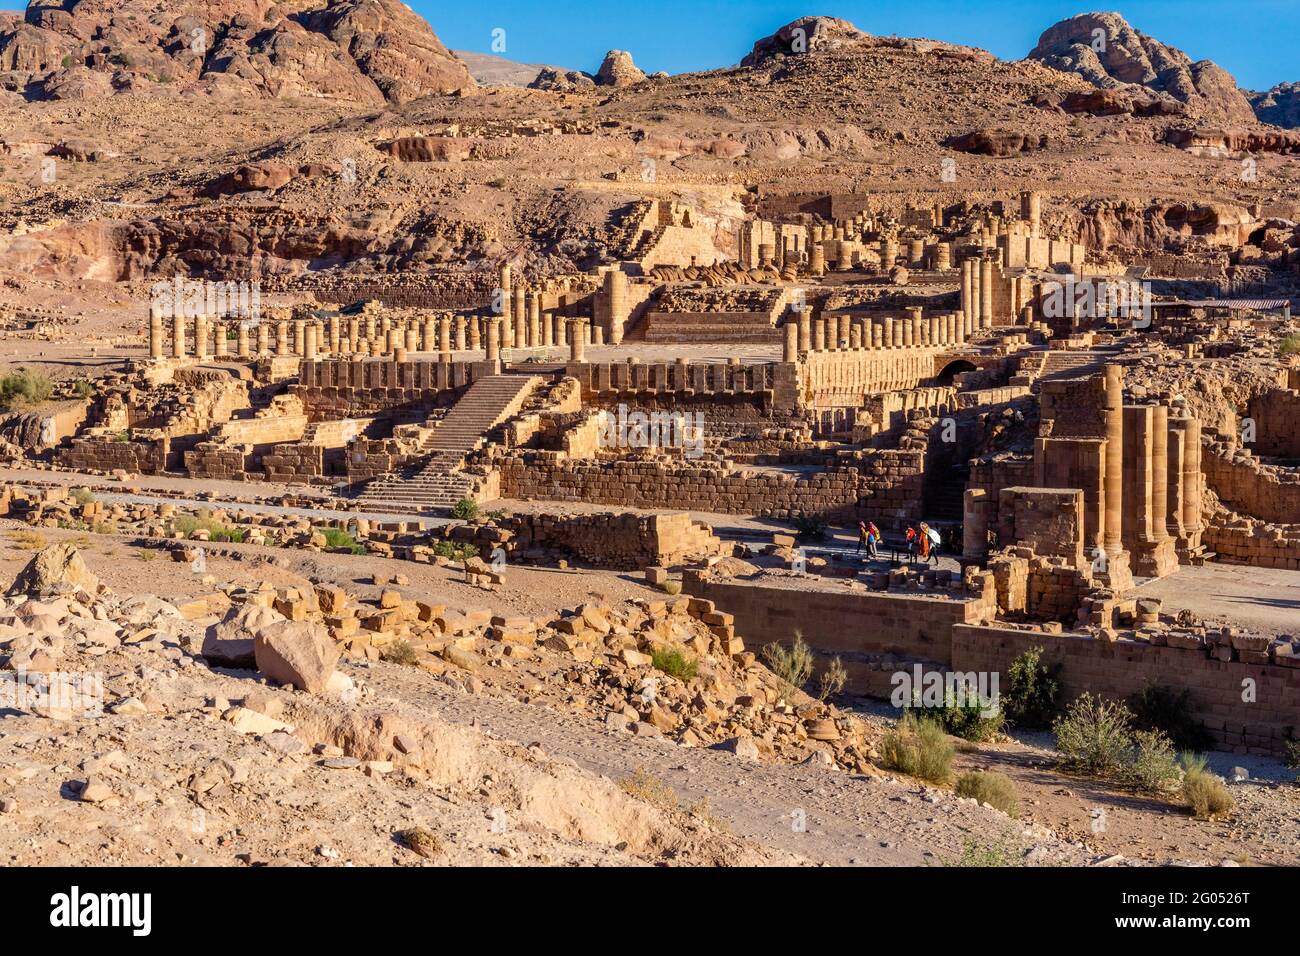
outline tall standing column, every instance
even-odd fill
[[[502,319],[496,316],[488,316],[487,321],[486,348],[486,360],[490,363],[499,363],[501,355],[500,348]]]
[[[992,259],[986,256],[980,260],[980,312],[984,327],[991,327],[994,323],[994,308],[993,263]]]
[[[225,322],[219,320],[214,323],[214,354],[217,359],[228,357],[229,352],[229,344],[227,336],[227,327]]]
[[[240,359],[246,359],[250,357],[250,339],[247,321],[239,321],[237,328],[237,354]]]
[[[794,363],[798,361],[799,355],[799,329],[797,323],[787,321],[784,327],[785,333],[784,340],[783,359],[784,363]]]
[[[573,319],[571,323],[569,339],[570,343],[570,358],[573,363],[585,363],[585,321],[581,319]]]
[[[1106,568],[1102,575],[1108,586],[1118,591],[1124,591],[1133,586],[1129,556],[1123,546],[1124,426],[1123,391],[1123,368],[1117,365],[1106,365],[1104,373],[1104,417],[1107,442],[1105,456],[1105,518],[1103,544],[1106,556]]]
[[[184,358],[186,354],[185,327],[185,319],[183,313],[178,311],[173,318],[173,356],[176,358]]]
[[[289,328],[287,320],[280,320],[277,324],[276,332],[277,332],[276,354],[283,357],[291,354],[289,338]]]
[[[151,360],[158,361],[164,357],[163,326],[161,311],[157,305],[151,305],[149,320],[149,355]]]
[[[608,310],[608,340],[611,345],[619,345],[623,340],[625,324],[629,313],[628,303],[629,287],[627,275],[620,269],[615,268],[606,273],[605,288],[606,305]]]

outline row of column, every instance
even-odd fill
[[[421,352],[448,354],[454,351],[476,351],[485,347],[486,328],[495,323],[502,348],[568,346],[570,320],[556,314],[535,312],[523,323],[508,320],[503,316],[451,315],[430,316],[410,323],[372,316],[344,318],[336,315],[323,320],[225,321],[204,316],[171,318],[167,330],[162,315],[152,312],[149,321],[149,355],[152,360],[162,360],[170,348],[171,357],[220,358],[233,354],[240,358],[287,356],[314,358],[321,354],[344,355],[376,355]],[[588,343],[603,344],[603,330],[586,322],[582,324]]]
[[[875,318],[855,317],[847,314],[820,317],[814,320],[805,312],[785,324],[785,362],[795,361],[799,352],[906,348],[956,345],[965,343],[976,331],[973,318],[961,311],[925,316],[920,306],[907,308],[908,316],[901,318]]]

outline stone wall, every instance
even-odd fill
[[[1251,400],[1248,409],[1248,415],[1255,421],[1256,437],[1251,449],[1258,455],[1292,459],[1300,459],[1300,391],[1285,389],[1273,389]]]
[[[626,570],[638,570],[653,566],[670,567],[731,551],[731,546],[718,539],[706,523],[695,521],[685,511],[665,514],[605,513],[578,515],[537,514],[516,514],[500,520],[496,529],[489,527],[479,529],[482,540],[477,542],[488,550],[500,546],[510,558],[517,555],[527,559],[531,552],[556,551],[599,567]]]
[[[299,384],[292,387],[292,394],[301,399],[310,421],[370,417],[386,413],[397,407],[423,405],[431,407],[449,403],[454,393],[471,384],[476,376],[475,364],[460,362],[374,360],[366,359],[353,361],[339,360],[302,361],[299,372]]]
[[[840,520],[868,517],[887,527],[918,519],[922,498],[923,449],[863,451],[857,468],[836,468],[805,478],[782,472],[725,469],[713,464],[659,460],[606,461],[569,459],[555,452],[525,452],[500,463],[501,496],[511,498],[532,498],[648,508],[666,508],[735,514],[755,514],[781,518],[805,513]]]
[[[1206,483],[1231,510],[1268,521],[1285,524],[1300,523],[1300,469],[1288,469],[1267,465],[1230,442],[1210,441],[1205,443],[1202,461]]]
[[[878,694],[888,691],[888,672],[879,669],[880,657],[916,659],[945,664],[951,662],[953,625],[991,619],[997,610],[992,589],[976,594],[922,594],[886,591],[837,591],[714,580],[688,573],[683,589],[694,596],[714,601],[719,610],[735,615],[735,629],[754,650],[774,641],[788,646],[797,631],[821,658],[841,657],[849,676],[848,691]]]
[[[1061,663],[1062,700],[1068,701],[1086,691],[1114,699],[1124,699],[1151,683],[1190,689],[1197,715],[1224,746],[1236,751],[1273,755],[1282,751],[1287,734],[1300,729],[1300,668],[1211,659],[1202,649],[1159,646],[1133,640],[1105,641],[1079,634],[1053,634],[958,622],[951,630],[952,668],[960,672],[1000,672],[1002,687],[1007,686],[1007,672],[1013,660],[1031,647],[1042,646],[1046,663]],[[1244,681],[1254,680],[1255,703],[1243,702]],[[737,628],[748,639],[750,634]]]

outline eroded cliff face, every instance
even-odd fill
[[[10,72],[2,85],[34,97],[73,99],[166,87],[281,97],[324,97],[372,104],[401,103],[426,95],[474,88],[467,66],[445,48],[427,23],[399,0],[183,0],[160,5],[142,0],[31,0],[24,21],[0,19],[0,70]]]
[[[1027,58],[1065,72],[1075,73],[1102,89],[1139,86],[1182,103],[1204,118],[1233,123],[1252,123],[1256,117],[1250,103],[1229,73],[1210,60],[1193,61],[1186,53],[1135,30],[1122,16],[1114,13],[1086,13],[1049,26]]]

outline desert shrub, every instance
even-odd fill
[[[6,412],[19,411],[25,408],[37,406],[48,400],[53,391],[53,384],[43,372],[21,368],[0,377],[0,411]]]
[[[509,517],[509,511],[503,508],[501,509],[497,509],[487,512],[487,517],[494,521],[501,521]]]
[[[43,550],[48,544],[46,537],[39,531],[16,530],[8,534],[12,547],[18,549],[36,551]]]
[[[673,596],[681,595],[682,587],[682,582],[674,580],[665,580],[658,585],[659,589],[664,593]]]
[[[1285,766],[1292,769],[1300,769],[1300,740],[1296,739],[1290,739],[1285,742],[1284,761]]]
[[[241,543],[245,540],[246,532],[242,529],[222,524],[214,519],[210,510],[204,509],[193,515],[178,515],[172,521],[172,526],[175,531],[187,537],[200,530],[207,532],[209,540],[215,542],[228,542]]]
[[[944,866],[985,868],[992,867],[1016,867],[1025,865],[1024,856],[1024,849],[1007,837],[992,844],[983,845],[972,839],[964,841],[962,855],[958,858],[945,862]]]
[[[325,538],[327,547],[333,549],[342,549],[354,554],[360,555],[368,552],[365,545],[357,542],[354,536],[346,530],[339,528],[318,527],[312,530],[319,533]]]
[[[1066,713],[1053,723],[1053,732],[1065,765],[1074,771],[1103,776],[1113,774],[1125,765],[1131,748],[1131,715],[1124,703],[1110,702],[1084,692],[1071,704]]]
[[[1212,819],[1226,815],[1234,808],[1235,803],[1224,781],[1206,768],[1206,759],[1202,756],[1184,752],[1181,758],[1183,771],[1182,792],[1183,799],[1198,819]]]
[[[1128,764],[1123,771],[1124,780],[1140,790],[1156,793],[1171,788],[1178,781],[1180,773],[1174,746],[1167,735],[1158,730],[1139,730],[1133,734],[1133,745]]]
[[[477,502],[470,498],[462,498],[455,504],[451,510],[451,516],[457,519],[469,521],[474,520],[479,516],[479,507]]]
[[[954,789],[958,796],[974,799],[981,803],[985,803],[1014,817],[1018,817],[1020,810],[1019,801],[1014,784],[1011,779],[1004,774],[994,771],[974,771],[963,774],[957,779]]]
[[[380,653],[381,659],[385,662],[409,666],[417,665],[418,658],[415,650],[410,643],[404,640],[400,640],[385,646]]]
[[[811,649],[803,639],[800,632],[796,631],[791,647],[787,649],[774,642],[763,647],[762,656],[765,663],[780,681],[786,697],[791,697],[806,685],[813,672],[813,657]]]
[[[840,657],[836,656],[820,675],[818,679],[818,699],[823,701],[842,692],[847,682],[847,672]]]
[[[1215,743],[1214,738],[1201,721],[1194,717],[1190,691],[1185,688],[1179,689],[1164,685],[1150,683],[1129,698],[1128,704],[1133,714],[1133,725],[1140,729],[1161,731],[1169,737],[1177,749],[1188,751],[1201,751],[1212,749]]]
[[[1005,718],[998,704],[981,698],[975,687],[967,685],[961,688],[950,688],[945,690],[943,703],[939,705],[925,705],[921,703],[919,694],[915,695],[912,705],[907,709],[916,711],[921,715],[935,721],[949,734],[970,741],[986,741],[995,738],[1004,728]]]
[[[814,515],[800,514],[791,519],[798,537],[802,539],[820,540],[825,538],[827,533],[826,523],[820,518]]]
[[[635,798],[662,809],[673,810],[678,808],[679,802],[677,795],[671,786],[640,767],[630,776],[619,781],[620,788],[626,793]]]
[[[79,505],[93,504],[96,500],[94,493],[88,488],[76,488],[72,494],[73,500]]]
[[[906,712],[882,740],[882,756],[887,766],[911,776],[934,783],[947,783],[955,750],[943,729],[937,722],[929,719],[919,719],[911,712]]]
[[[72,390],[74,394],[81,398],[85,399],[91,397],[95,391],[95,385],[89,379],[78,379],[72,383]]]
[[[433,832],[420,826],[402,831],[398,835],[404,845],[420,856],[426,858],[432,858],[441,852],[442,848],[441,842]]]
[[[478,550],[471,544],[464,542],[455,542],[448,540],[443,540],[434,545],[434,551],[435,555],[445,558],[463,561],[478,555]]]
[[[683,681],[688,681],[696,676],[698,669],[698,661],[694,658],[684,654],[680,650],[673,648],[657,648],[652,653],[652,666],[662,672]]]
[[[1007,675],[1009,687],[1001,696],[1001,706],[1006,718],[1015,726],[1030,729],[1043,729],[1049,727],[1058,707],[1060,665],[1046,666],[1041,661],[1042,647],[1032,647],[1015,658],[1009,668]]]
[[[1290,333],[1281,340],[1278,349],[1278,353],[1279,357],[1286,357],[1295,354],[1300,354],[1300,333]]]

